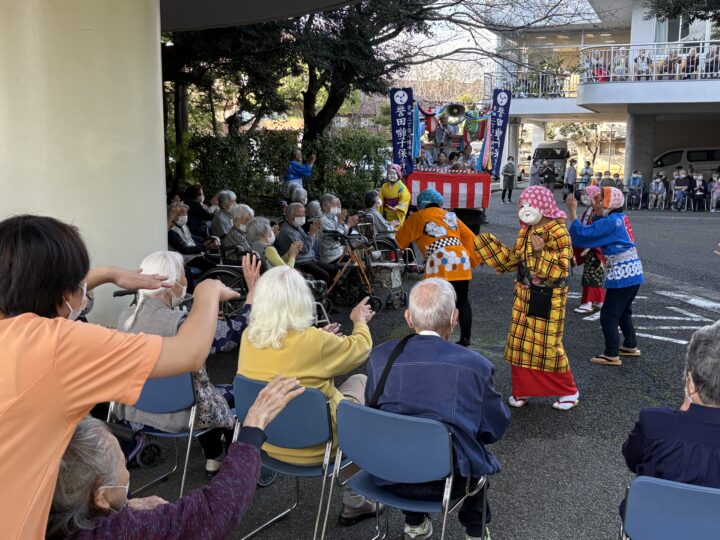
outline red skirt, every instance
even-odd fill
[[[589,302],[598,303],[603,303],[605,298],[605,289],[601,287],[587,287],[587,286],[582,289],[581,305]]]
[[[577,390],[571,370],[563,372],[550,372],[519,367],[511,365],[512,395],[517,398],[522,398],[536,396],[569,396],[575,394]]]

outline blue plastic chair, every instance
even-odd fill
[[[621,539],[644,540],[673,540],[682,539],[705,540],[720,538],[720,518],[717,513],[720,506],[720,489],[710,488],[639,475],[632,483],[627,493],[624,526],[621,533]]]
[[[190,415],[187,432],[171,433],[157,430],[150,426],[145,426],[141,433],[149,436],[175,440],[175,450],[174,465],[172,469],[133,491],[134,496],[163,481],[178,470],[178,441],[187,437],[187,446],[179,497],[183,496],[192,439],[204,433],[209,430],[194,430],[196,411],[195,395],[191,373],[187,373],[175,376],[148,380],[143,387],[141,394],[134,408],[147,413],[160,414],[167,414],[190,409]],[[113,416],[116,404],[111,403],[108,420]]]
[[[454,467],[453,462],[452,436],[445,424],[438,421],[384,412],[343,400],[337,410],[337,425],[338,447],[334,475],[339,485],[348,485],[357,493],[392,508],[419,513],[443,513],[441,540],[445,538],[448,514],[458,508],[467,496],[474,495],[483,489],[485,504],[487,495],[487,478],[484,476],[474,482],[471,488],[469,479],[464,496],[457,500],[451,500]],[[407,483],[414,484],[445,480],[445,487],[442,501],[405,499],[389,492],[372,481],[374,476],[390,483]],[[341,460],[344,456],[361,469],[341,482]],[[381,534],[379,513],[376,513],[376,535],[373,540],[387,537],[389,519],[386,511],[385,529]],[[485,531],[485,514],[483,509],[482,531]]]
[[[332,472],[331,457],[333,438],[330,409],[328,398],[317,389],[307,388],[303,393],[288,403],[285,408],[266,428],[267,443],[283,448],[296,449],[308,448],[324,444],[325,450],[322,464],[318,466],[299,466],[276,460],[261,451],[261,461],[263,466],[278,473],[296,477],[296,496],[294,504],[283,511],[245,536],[244,539],[250,538],[291,513],[300,503],[300,477],[322,477],[322,485],[313,538],[317,539],[328,474]],[[268,383],[252,380],[239,375],[234,380],[235,409],[238,421],[234,438],[238,435],[240,425],[259,393]],[[327,520],[327,513],[320,538],[324,538]]]

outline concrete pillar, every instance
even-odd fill
[[[532,122],[528,124],[532,126],[532,150],[533,154],[539,144],[545,141],[546,126],[545,122]]]
[[[626,139],[624,173],[624,177],[628,179],[631,174],[632,170],[637,169],[642,172],[645,182],[650,183],[652,176],[656,123],[656,117],[653,115],[644,115],[628,114]]]
[[[0,65],[4,74],[0,79],[0,165],[0,219],[23,212],[50,215],[78,226],[88,246],[93,265],[118,265],[136,269],[144,256],[167,245],[166,232],[161,81],[159,0],[27,0],[3,2],[0,6]],[[110,287],[99,288],[91,318],[98,323],[114,325],[123,303],[112,300]]]
[[[520,129],[521,125],[519,119],[512,119],[508,127],[508,136],[506,147],[508,156],[512,156],[517,164],[519,163],[519,149]]]

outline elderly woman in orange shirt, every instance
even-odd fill
[[[425,259],[425,276],[445,279],[452,284],[456,292],[456,306],[459,311],[459,321],[461,332],[458,344],[469,346],[471,337],[472,311],[468,296],[470,282],[472,278],[472,269],[481,261],[473,248],[474,234],[455,214],[442,208],[443,196],[434,189],[428,189],[418,194],[417,205],[420,210],[408,218],[396,233],[396,241],[400,249],[404,249],[416,241]]]

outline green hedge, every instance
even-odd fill
[[[189,149],[191,160],[191,181],[200,183],[208,196],[224,189],[231,189],[237,194],[240,201],[262,208],[272,198],[280,196],[282,185],[276,181],[284,176],[291,151],[297,146],[299,132],[286,130],[282,131],[261,131],[249,136],[245,134],[223,136],[207,135],[195,136],[190,140]],[[387,143],[384,138],[363,129],[346,128],[324,135],[309,148],[302,149],[306,156],[314,150],[317,155],[317,161],[311,178],[305,181],[311,199],[318,198],[325,192],[335,193],[342,199],[344,206],[351,208],[362,208],[365,192],[373,187],[384,175]]]

